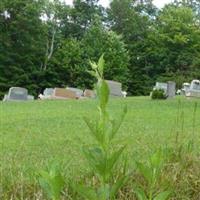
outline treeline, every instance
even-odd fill
[[[26,87],[32,95],[36,95],[47,87],[59,87],[72,86],[80,88],[92,88],[95,81],[88,72],[90,69],[89,60],[97,60],[101,54],[105,53],[106,66],[105,71],[105,78],[119,81],[123,83],[123,87],[132,95],[147,95],[156,81],[176,80],[178,87],[184,82],[200,78],[200,0],[174,0],[174,2],[165,6],[162,10],[159,10],[153,5],[152,0],[113,0],[108,8],[104,8],[99,4],[98,0],[74,0],[73,6],[69,6],[58,0],[1,0],[0,5],[0,97],[11,87],[16,86]]]

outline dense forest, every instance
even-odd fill
[[[97,0],[74,0],[73,6],[67,5],[61,1],[57,0],[0,0],[0,97],[11,87],[16,86],[25,87],[35,96],[45,88],[50,87],[62,87],[71,86],[81,88],[92,88],[95,81],[88,72],[90,69],[89,60],[97,61],[103,53],[106,61],[105,78],[122,82],[124,89],[128,91],[129,95],[148,95],[155,81],[163,81],[172,80],[176,81],[178,88],[184,82],[194,79],[200,79],[200,0],[175,0],[160,10],[153,5],[152,0],[112,0],[109,8],[102,7]]]

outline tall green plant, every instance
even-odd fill
[[[61,174],[60,169],[58,164],[54,163],[46,170],[40,171],[38,179],[40,185],[43,190],[46,194],[48,198],[48,199],[55,200],[60,200],[61,198],[61,192],[63,188],[65,183],[64,180],[63,176]]]
[[[76,187],[77,192],[86,199],[93,200],[107,200],[114,199],[120,189],[127,179],[127,176],[123,175],[122,177],[114,177],[116,164],[125,148],[125,146],[123,145],[114,146],[113,142],[127,112],[126,106],[123,111],[119,117],[115,120],[111,119],[109,114],[107,110],[107,106],[109,101],[109,88],[103,76],[105,62],[102,54],[97,64],[94,62],[90,62],[92,69],[91,74],[97,78],[97,83],[96,88],[98,100],[98,108],[99,116],[97,120],[91,120],[86,117],[84,119],[90,131],[90,134],[94,140],[95,145],[88,146],[83,148],[85,156],[95,176],[98,180],[98,185],[94,187],[87,187],[80,185]]]
[[[135,191],[138,200],[165,200],[169,199],[170,193],[170,191],[157,192],[157,185],[159,182],[161,176],[164,163],[164,155],[162,151],[160,150],[150,156],[147,164],[142,164],[144,163],[137,162],[137,167],[139,171],[142,175],[147,183],[147,191],[145,191],[145,189],[141,187],[137,188]]]

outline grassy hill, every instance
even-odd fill
[[[89,170],[82,154],[82,146],[88,144],[92,141],[88,136],[88,129],[83,120],[84,115],[92,118],[96,118],[96,100],[80,100],[72,101],[68,101],[45,101],[23,102],[12,102],[0,103],[0,159],[0,188],[2,185],[2,192],[0,192],[0,199],[45,199],[41,196],[41,192],[38,186],[35,174],[38,170],[43,169],[50,163],[54,161],[59,162],[62,167],[63,174],[68,178],[72,177],[77,180],[80,176],[87,176]],[[193,140],[192,147],[192,155],[188,156],[195,162],[198,155],[200,143],[199,139],[200,129],[200,100],[187,100],[183,98],[179,98],[165,101],[153,101],[146,97],[134,97],[123,99],[111,99],[109,108],[113,116],[116,117],[125,104],[128,106],[128,113],[118,135],[118,139],[128,145],[126,154],[129,162],[129,169],[134,170],[135,164],[135,160],[145,161],[149,154],[159,148],[169,147],[175,149],[183,146],[184,149],[190,148],[189,142]],[[171,172],[166,173],[166,179],[174,185],[175,199],[195,199],[200,192],[199,185],[199,180],[195,181],[200,174],[194,174],[196,168],[200,169],[200,164],[198,161],[194,167],[191,163],[191,168],[183,167],[182,172],[184,176],[177,180],[170,180]],[[194,118],[194,112],[195,102],[197,102],[197,110]],[[131,197],[123,199],[134,199],[134,193]],[[187,177],[190,175],[195,177]]]

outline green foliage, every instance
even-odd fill
[[[198,69],[195,63],[199,63],[199,58],[200,52],[195,48],[200,45],[199,40],[200,34],[200,29],[196,27],[196,15],[191,8],[185,7],[184,6],[178,7],[172,5],[163,9],[163,10],[158,17],[158,27],[157,40],[162,44],[163,52],[163,60],[162,67],[164,70],[160,76],[165,78],[169,80],[171,78],[177,81],[179,87],[183,82],[190,81],[199,74],[193,71]]]
[[[153,60],[148,58],[149,54],[148,50],[152,47],[151,41],[148,37],[153,30],[151,29],[152,23],[146,12],[148,7],[151,11],[152,4],[148,3],[151,1],[141,1],[144,3],[128,0],[123,1],[117,0],[113,0],[111,4],[111,8],[109,13],[111,18],[113,22],[112,30],[123,36],[124,41],[128,50],[130,56],[129,67],[129,75],[127,81],[128,90],[131,94],[136,95],[146,95],[150,92],[150,88],[153,84],[153,78],[151,68],[157,68],[152,62]],[[153,12],[152,14],[153,18],[154,16]]]
[[[0,85],[1,91],[5,93],[9,87],[18,86],[22,86],[26,87],[31,90],[30,93],[34,93],[38,88],[35,89],[33,86],[37,84],[35,78],[33,78],[33,74],[40,70],[40,66],[43,59],[43,55],[45,54],[45,27],[40,18],[42,10],[43,5],[42,1],[35,2],[37,1],[15,0],[5,0],[1,1],[0,12],[0,22],[1,26],[0,35],[0,72],[1,76]],[[6,11],[8,12],[8,16],[6,17],[2,14]]]
[[[157,185],[161,176],[164,163],[165,159],[165,156],[161,150],[158,151],[150,156],[147,164],[146,165],[142,163],[137,162],[137,167],[139,171],[145,179],[147,183],[147,192],[145,192],[145,190],[141,188],[136,189],[136,194],[139,200],[165,200],[169,199],[169,196],[171,192],[167,191],[157,193],[156,191],[157,189]],[[161,186],[158,188],[161,189]]]
[[[123,1],[117,0],[113,0],[111,4],[110,16],[113,21],[111,28],[119,34],[122,34],[131,58],[129,68],[128,91],[133,94],[138,95],[147,95],[150,91],[155,81],[161,78],[165,78],[167,81],[172,80],[176,80],[178,86],[181,86],[183,82],[191,81],[195,77],[199,77],[199,63],[199,58],[200,52],[197,50],[200,44],[199,35],[199,22],[197,14],[190,7],[191,4],[198,9],[194,1],[182,1],[186,5],[175,6],[175,3],[170,6],[168,5],[162,10],[158,12],[152,12],[149,16],[146,12],[145,6],[139,6],[140,10],[134,3],[139,1],[134,1],[127,0]],[[145,5],[149,5],[149,9],[151,7],[148,1],[142,1]]]
[[[48,170],[39,172],[39,176],[38,180],[40,185],[43,190],[47,195],[49,199],[54,200],[60,200],[61,191],[62,191],[64,185],[64,181],[59,168],[58,165],[59,164],[52,164],[49,168]]]
[[[83,38],[82,43],[84,47],[84,54],[87,55],[87,58],[93,60],[97,60],[104,52],[106,56],[104,56],[107,61],[105,64],[104,71],[104,78],[108,80],[114,80],[122,82],[125,86],[127,85],[128,71],[129,59],[129,55],[121,36],[118,36],[115,32],[107,30],[103,25],[99,18],[97,17],[93,22],[92,24],[86,32]]]
[[[166,99],[167,97],[164,91],[165,90],[160,89],[156,89],[152,91],[151,96],[152,99]]]
[[[121,187],[123,186],[127,179],[126,175],[120,178],[117,178],[114,183],[113,180],[115,172],[115,168],[119,159],[125,148],[125,145],[119,145],[122,147],[115,147],[112,143],[118,131],[127,111],[126,107],[118,120],[111,120],[107,111],[107,106],[109,99],[109,88],[106,82],[103,77],[104,68],[105,62],[102,54],[97,64],[91,61],[92,72],[98,81],[96,87],[99,104],[98,108],[99,112],[99,117],[96,121],[92,121],[85,117],[85,121],[90,130],[90,134],[94,140],[95,144],[91,146],[82,148],[88,162],[93,172],[98,179],[99,183],[97,188],[88,188],[84,186],[76,186],[74,187],[77,191],[83,197],[87,199],[94,200],[103,200],[114,199],[118,192]]]

